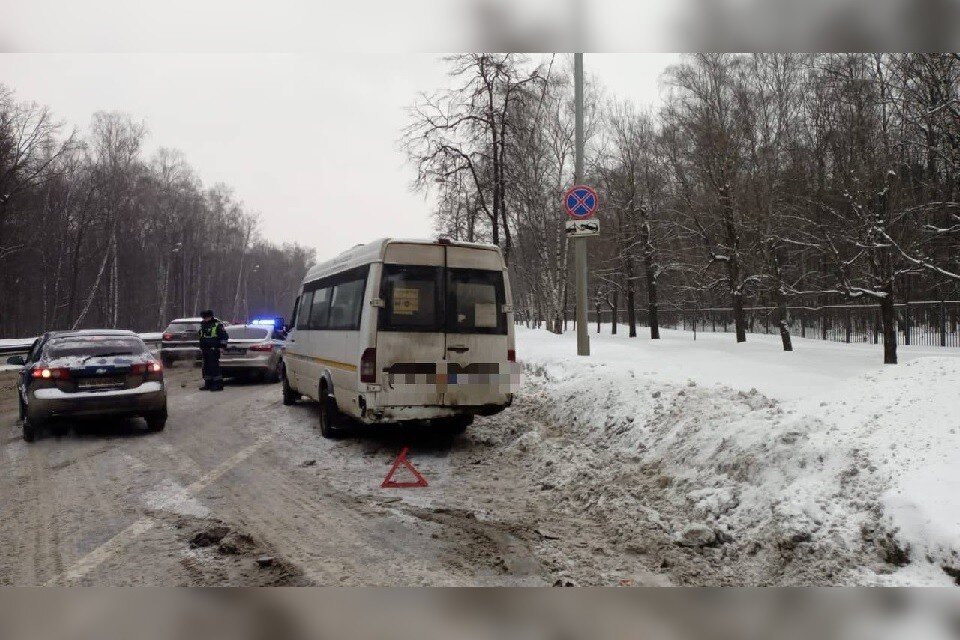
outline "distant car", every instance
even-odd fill
[[[221,351],[220,366],[225,376],[249,376],[270,382],[279,382],[282,363],[282,351],[284,344],[284,336],[283,331],[272,326],[260,324],[241,324],[224,327],[229,337],[226,348]]]
[[[199,335],[199,330],[202,322],[201,318],[181,318],[172,320],[168,327],[164,330],[159,350],[161,361],[166,368],[179,360],[187,360],[194,362],[200,360]]]
[[[86,416],[114,415],[144,417],[150,431],[159,431],[164,428],[167,417],[167,401],[162,365],[155,360],[140,337],[129,331],[105,330],[49,331],[35,341],[26,357],[18,356],[8,358],[8,364],[22,366],[17,385],[24,440],[32,442],[45,425],[56,419]]]

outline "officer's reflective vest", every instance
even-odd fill
[[[218,333],[219,323],[214,323],[209,329],[205,329],[202,325],[199,331],[199,338],[213,338],[217,337]]]

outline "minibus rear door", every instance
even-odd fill
[[[384,306],[380,311],[376,344],[377,374],[383,390],[377,404],[385,406],[437,406],[442,404],[442,388],[437,383],[437,370],[442,367],[445,350],[442,297],[443,279],[443,247],[426,245],[391,245],[386,255],[381,280],[381,296]],[[389,263],[391,257],[399,263]],[[404,250],[412,246],[416,251]]]
[[[507,379],[501,376],[507,373],[508,335],[507,316],[504,311],[506,294],[502,262],[497,252],[467,247],[447,247],[447,263],[445,283],[445,356],[447,373],[443,387],[443,403],[449,406],[472,406],[506,403],[508,386],[500,383]]]

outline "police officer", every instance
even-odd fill
[[[221,321],[215,317],[212,310],[204,310],[201,314],[201,326],[199,330],[199,338],[202,360],[202,375],[205,383],[199,388],[202,390],[223,391],[223,380],[219,362],[220,358],[220,349],[225,348],[228,340],[228,335]]]

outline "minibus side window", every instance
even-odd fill
[[[313,330],[325,329],[329,327],[329,321],[330,299],[331,289],[329,288],[319,289],[313,292],[313,300],[310,315],[309,328]]]
[[[381,296],[386,304],[380,314],[380,329],[390,331],[408,331],[437,332],[442,331],[442,308],[439,304],[442,280],[442,271],[440,267],[400,265],[384,265],[381,281]]]
[[[505,297],[502,272],[487,270],[449,268],[448,273],[447,298],[447,333],[507,334],[506,320],[502,310]]]
[[[329,325],[331,329],[359,329],[360,311],[366,283],[365,279],[358,279],[335,285],[333,291],[330,312],[330,320]]]
[[[297,313],[296,329],[301,330],[307,329],[309,321],[311,304],[312,304],[313,292],[306,292],[301,296],[299,309]]]

